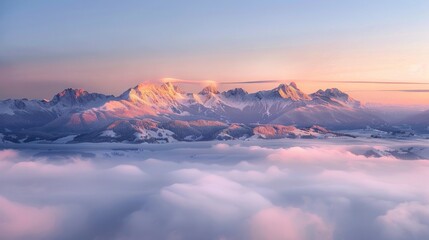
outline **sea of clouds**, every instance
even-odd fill
[[[360,142],[332,142],[321,140],[309,140],[303,144],[295,144],[292,139],[287,142],[265,141],[244,144],[237,142],[221,143],[217,142],[178,144],[115,150],[84,148],[77,145],[66,150],[38,149],[0,150],[0,240],[47,239],[104,239],[126,240],[137,239],[191,239],[316,240],[362,240],[429,239],[429,159],[413,160],[401,160],[390,155],[373,157],[366,157],[368,151],[383,151],[395,144],[387,141],[368,144]],[[429,141],[418,142],[421,152],[428,153]]]

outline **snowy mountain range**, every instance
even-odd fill
[[[135,142],[153,142],[190,141],[220,139],[234,139],[254,137],[263,138],[298,137],[316,137],[322,134],[335,134],[327,129],[338,130],[364,128],[368,126],[376,128],[386,126],[386,122],[349,95],[335,88],[323,90],[310,94],[303,93],[294,82],[288,84],[282,84],[273,89],[249,93],[241,88],[236,88],[220,93],[214,85],[206,87],[198,93],[186,93],[171,83],[158,84],[154,83],[143,83],[127,90],[119,96],[90,93],[81,89],[67,89],[57,94],[50,100],[9,99],[0,102],[0,131],[3,141],[18,142],[62,142],[114,142],[118,141]]]

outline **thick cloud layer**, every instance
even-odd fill
[[[370,143],[355,141],[346,142],[314,140],[269,141],[218,143],[173,144],[116,149],[117,150],[95,149],[87,145],[67,146],[60,150],[45,149],[7,150],[0,151],[0,239],[217,239],[289,239],[293,240],[368,239],[429,239],[429,188],[425,187],[429,179],[429,163],[428,159],[412,160],[398,160],[398,153],[407,155],[413,143],[413,153],[423,158],[427,158],[429,143],[425,141],[403,143],[384,141]]]

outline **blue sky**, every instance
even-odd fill
[[[365,80],[369,78],[379,79],[424,81],[429,76],[427,62],[424,54],[429,52],[428,42],[429,38],[429,1],[219,1],[23,1],[17,0],[0,2],[0,74],[1,86],[0,97],[23,97],[22,86],[44,87],[30,93],[31,97],[46,97],[64,87],[83,87],[95,91],[103,91],[116,94],[128,87],[142,81],[171,77],[191,79],[210,79],[218,81],[236,81],[296,78],[300,79]],[[408,70],[418,68],[417,74]]]

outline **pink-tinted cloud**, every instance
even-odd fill
[[[429,191],[425,185],[429,180],[429,148],[424,141],[406,141],[343,139],[303,140],[292,140],[233,142],[178,143],[163,145],[132,145],[137,151],[129,150],[129,146],[108,144],[65,146],[70,152],[92,151],[95,157],[87,158],[73,156],[59,160],[55,158],[56,150],[50,150],[48,155],[40,158],[39,149],[0,151],[0,197],[0,209],[7,218],[3,218],[6,226],[15,226],[18,221],[33,227],[39,224],[24,218],[26,211],[43,219],[55,219],[55,224],[39,227],[44,231],[35,233],[33,239],[142,239],[207,239],[292,239],[296,240],[319,239],[338,239],[359,240],[364,239],[391,240],[426,239],[426,209],[429,203]],[[409,150],[427,160],[402,160],[394,156],[402,157]],[[20,233],[0,231],[0,239],[22,239]],[[24,232],[33,232],[30,227]]]
[[[383,232],[388,238],[393,240],[398,239],[426,239],[429,235],[429,205],[416,202],[406,202],[398,205],[392,209],[388,210],[385,214],[379,217],[378,220],[382,227],[384,232]]]
[[[306,212],[298,208],[285,208],[274,207],[265,209],[255,214],[250,221],[250,239],[255,240],[263,240],[267,239],[274,240],[329,240],[333,239],[333,228],[321,218],[314,214]]]
[[[14,202],[1,196],[0,197],[0,235],[2,239],[42,239],[45,237],[49,237],[57,228],[62,215],[61,210],[55,207],[36,207]]]

